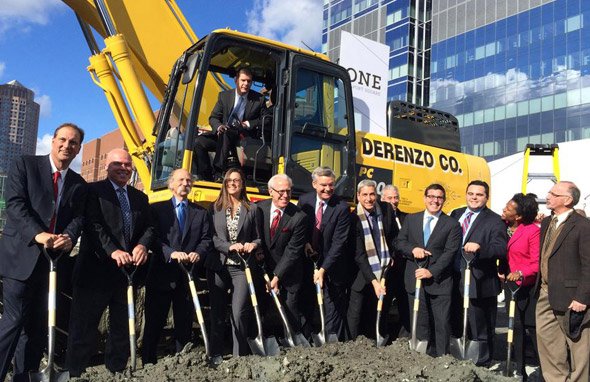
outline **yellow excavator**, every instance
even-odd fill
[[[216,30],[198,40],[174,0],[63,0],[76,13],[92,54],[88,68],[94,82],[104,91],[150,201],[163,200],[171,196],[165,184],[172,169],[182,167],[193,172],[193,143],[198,135],[211,129],[208,120],[220,90],[231,88],[232,78],[238,68],[247,67],[253,74],[255,91],[265,87],[273,92],[272,113],[263,117],[262,127],[255,136],[243,139],[238,148],[239,161],[247,176],[247,191],[253,200],[268,197],[267,181],[273,174],[284,173],[293,178],[293,198],[311,189],[311,172],[318,166],[330,166],[337,174],[336,193],[350,201],[355,200],[355,186],[360,179],[375,179],[380,188],[386,184],[395,184],[400,188],[402,210],[413,212],[423,209],[422,195],[426,186],[435,182],[444,185],[448,196],[445,210],[449,211],[464,203],[464,194],[467,183],[474,179],[490,180],[488,165],[483,159],[418,140],[413,141],[355,131],[351,81],[346,69],[329,61],[325,55],[272,40],[227,29]],[[197,181],[190,196],[194,201],[209,202],[217,197],[221,184],[207,181]],[[146,90],[162,103],[156,114],[152,109]],[[105,48],[98,49],[93,30],[104,38]]]

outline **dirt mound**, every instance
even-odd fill
[[[103,366],[90,368],[81,378],[71,379],[78,382],[127,381],[157,382],[166,381],[279,381],[283,382],[338,381],[364,382],[377,381],[512,381],[489,370],[477,367],[468,361],[459,361],[449,356],[434,358],[411,351],[406,340],[395,341],[392,345],[382,348],[376,348],[373,341],[365,338],[352,342],[329,344],[319,348],[298,348],[283,350],[278,357],[264,357],[252,356],[226,359],[216,370],[207,366],[203,347],[188,348],[182,353],[160,359],[156,365],[146,365],[132,373],[128,372],[112,376]]]

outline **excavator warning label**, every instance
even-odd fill
[[[458,159],[454,156],[444,152],[438,154],[416,147],[411,147],[390,142],[385,141],[373,140],[362,137],[362,155],[365,157],[373,157],[379,159],[394,161],[399,163],[403,163],[423,168],[434,169],[438,164],[443,172],[449,172],[457,174],[463,174]]]

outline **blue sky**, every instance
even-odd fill
[[[51,136],[55,127],[64,122],[69,121],[79,124],[87,133],[86,142],[118,127],[101,90],[93,84],[87,71],[89,51],[73,11],[59,0],[0,0],[0,85],[15,79],[35,92],[35,99],[41,106],[37,153],[47,153]],[[319,50],[321,42],[321,31],[323,0],[299,0],[295,2],[282,0],[176,0],[179,7],[199,37],[214,29],[227,27],[268,37],[297,45],[302,41]]]

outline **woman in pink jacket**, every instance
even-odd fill
[[[523,377],[525,381],[527,377],[524,360],[526,348],[525,330],[534,342],[535,336],[535,302],[532,295],[539,267],[540,228],[534,223],[538,212],[538,206],[535,195],[518,193],[513,196],[503,209],[502,218],[506,222],[509,239],[507,246],[507,254],[508,268],[504,267],[503,271],[500,277],[508,281],[516,281],[521,286],[515,297],[516,301],[514,336],[514,352],[517,365],[517,370]],[[508,300],[509,291],[505,291]]]

